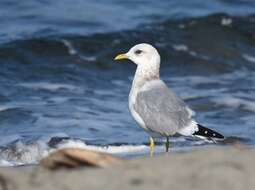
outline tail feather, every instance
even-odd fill
[[[199,130],[194,133],[193,134],[193,135],[200,136],[208,138],[211,138],[224,139],[224,136],[221,134],[215,131],[205,127],[199,124],[197,124]]]

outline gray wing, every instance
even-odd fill
[[[138,93],[136,99],[134,107],[135,110],[143,120],[145,124],[147,129],[153,132],[156,132],[167,136],[175,134],[179,130],[184,127],[188,126],[192,120],[191,115],[192,117],[190,110],[184,102],[173,92],[168,88],[164,82],[160,80],[155,81],[147,82]]]

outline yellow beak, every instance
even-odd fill
[[[125,54],[121,54],[117,55],[114,59],[115,60],[119,60],[128,59],[128,56]]]

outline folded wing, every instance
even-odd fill
[[[146,126],[149,131],[159,133],[166,136],[172,135],[176,133],[180,130],[184,128],[189,127],[193,121],[192,118],[192,112],[184,102],[173,92],[169,89],[163,81],[159,80],[152,80],[154,81],[147,82],[141,89],[138,93],[136,99],[134,107],[135,110],[143,120]]]

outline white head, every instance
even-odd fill
[[[128,59],[132,61],[136,64],[138,65],[145,64],[160,64],[160,56],[158,52],[152,45],[144,43],[142,43],[132,47],[128,52],[124,54],[125,55],[124,58]],[[115,59],[115,60],[119,60],[118,55]],[[119,58],[123,60],[123,56],[122,56]]]
[[[158,52],[152,45],[144,43],[142,43],[132,47],[127,53],[120,54],[115,57],[115,60],[119,60],[128,59],[135,63],[138,67],[138,70],[143,73],[146,74],[159,75],[160,61],[160,56]]]

